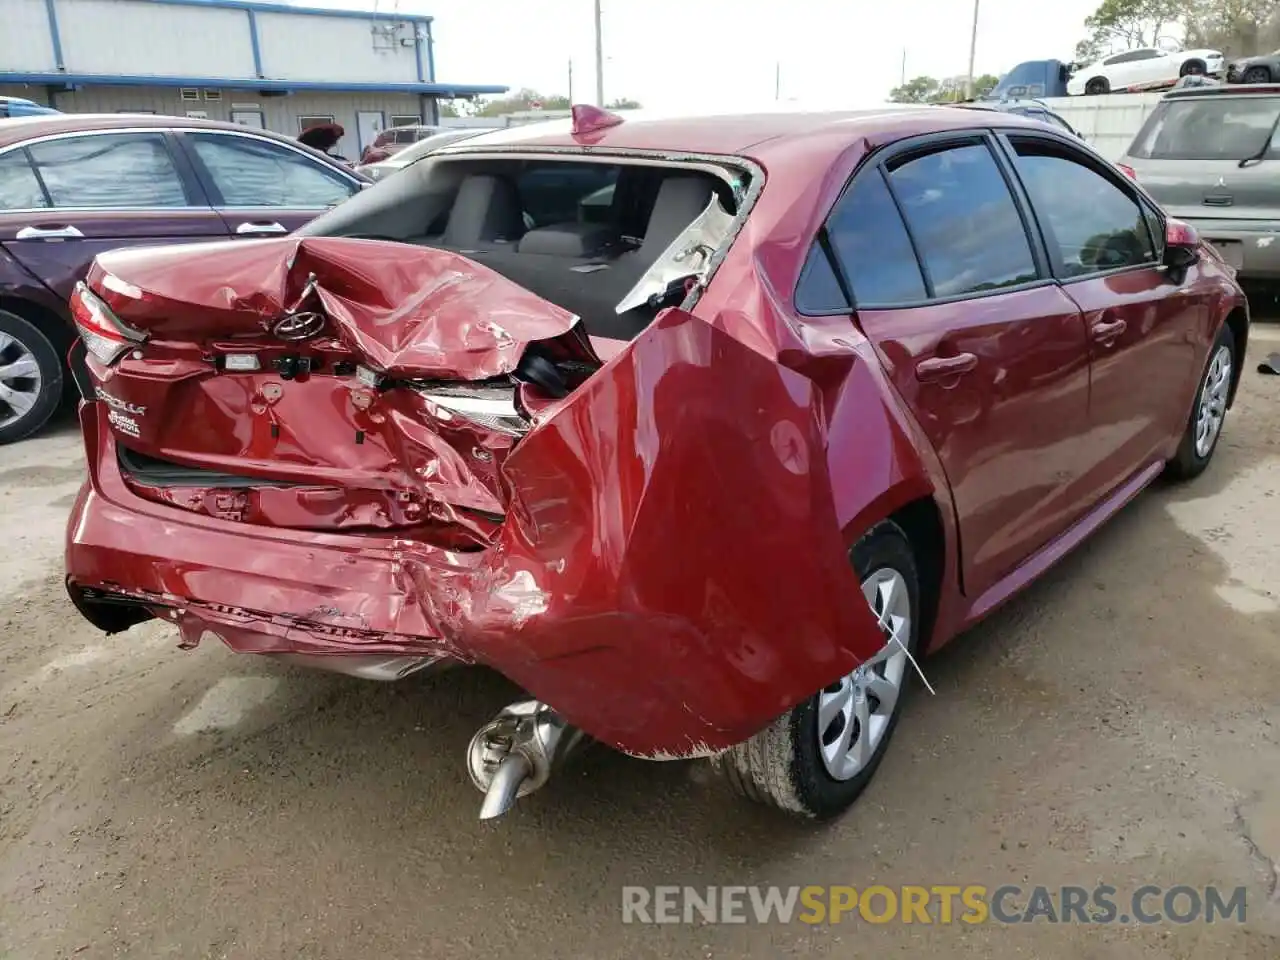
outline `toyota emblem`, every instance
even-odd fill
[[[325,326],[325,317],[315,312],[302,312],[289,315],[275,323],[272,329],[273,335],[282,340],[291,341],[299,341],[309,339],[319,334]]]

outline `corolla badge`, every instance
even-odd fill
[[[271,329],[272,334],[280,339],[288,341],[297,341],[309,339],[319,334],[325,326],[325,317],[317,312],[302,312],[289,315],[276,322]]]

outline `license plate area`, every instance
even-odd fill
[[[1244,246],[1242,241],[1211,238],[1207,238],[1209,243],[1219,252],[1228,265],[1237,270],[1243,269],[1244,264]]]

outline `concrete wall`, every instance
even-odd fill
[[[62,51],[69,72],[104,75],[205,76],[254,77],[255,70],[246,12],[242,10],[168,5],[139,0],[56,0]]]
[[[262,78],[285,81],[411,83],[431,80],[425,19],[397,15],[362,16],[343,9],[327,15],[226,7],[196,3],[170,3],[135,0],[0,0],[0,71],[19,73],[256,79],[260,76],[253,54],[256,29]],[[50,4],[57,18],[62,60],[58,63],[49,17]]]
[[[232,121],[233,113],[254,108],[260,110],[266,128],[295,138],[300,133],[299,118],[309,116],[331,116],[345,128],[346,134],[336,152],[354,161],[358,159],[360,150],[357,140],[357,111],[382,111],[385,126],[391,126],[393,117],[428,117],[420,97],[406,94],[356,94],[311,92],[279,97],[261,97],[246,91],[221,91],[221,100],[182,101],[179,89],[147,86],[117,87],[99,86],[57,93],[52,105],[66,112],[86,113],[145,112],[184,117],[191,111],[203,112],[210,120]],[[44,88],[0,84],[0,95],[23,97],[48,106],[50,100]]]
[[[1118,94],[1061,98],[1049,98],[1044,101],[1052,111],[1058,114],[1079,131],[1092,146],[1110,160],[1115,160],[1125,153],[1141,126],[1162,98],[1163,94],[1158,93]]]
[[[0,69],[19,71],[43,71],[56,62],[49,30],[45,0],[3,0],[0,10]]]
[[[257,13],[256,18],[264,76],[285,80],[408,83],[418,82],[417,43],[413,24],[345,18],[328,18],[282,13]]]

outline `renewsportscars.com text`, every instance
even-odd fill
[[[967,885],[847,886],[627,886],[622,889],[622,919],[624,923],[668,924],[775,923],[833,924],[842,922],[944,924],[1022,923],[1128,924],[1244,922],[1246,918],[1246,888],[1231,888],[1145,885],[1124,893],[1106,883],[1090,887],[1069,885],[1032,887]]]

